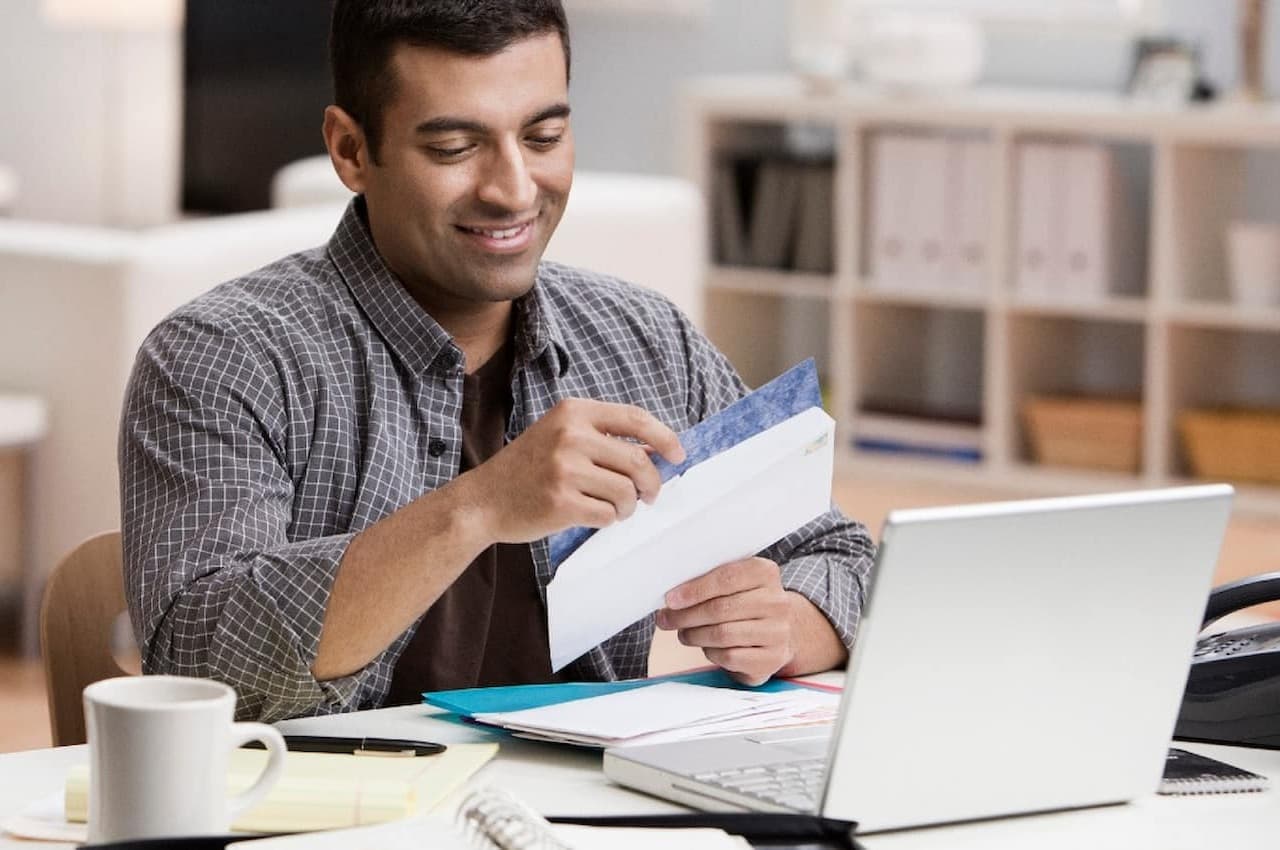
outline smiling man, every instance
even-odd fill
[[[336,102],[324,112],[323,135],[338,176],[357,194],[329,243],[220,286],[173,314],[148,337],[139,355],[126,400],[120,448],[127,595],[147,671],[212,677],[237,687],[240,716],[267,719],[415,701],[427,689],[551,681],[545,618],[549,534],[576,525],[602,527],[630,516],[638,501],[656,499],[660,484],[651,451],[677,462],[683,455],[676,433],[737,399],[747,390],[732,368],[675,307],[657,294],[599,274],[540,261],[571,191],[574,157],[569,101],[569,39],[563,8],[552,0],[337,0],[330,38]],[[758,556],[728,564],[669,592],[666,607],[579,658],[560,675],[583,680],[643,676],[654,627],[672,629],[744,683],[831,668],[846,659],[873,551],[864,529],[833,510]]]

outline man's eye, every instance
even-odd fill
[[[472,147],[471,145],[465,145],[456,147],[430,146],[426,149],[435,157],[444,159],[457,158],[470,151]]]
[[[559,144],[564,134],[554,134],[556,135],[536,136],[528,138],[529,144],[536,149],[543,150],[547,150]]]

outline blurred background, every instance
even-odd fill
[[[1280,129],[1271,94],[1280,79],[1280,11],[1252,0],[567,0],[573,41],[572,101],[580,177],[552,255],[665,291],[694,317],[754,385],[813,355],[842,438],[836,501],[874,530],[892,508],[1220,480],[1237,482],[1240,494],[1218,581],[1280,568]],[[119,526],[113,449],[121,395],[136,345],[162,315],[213,284],[327,239],[347,197],[324,158],[319,123],[331,90],[326,65],[328,3],[301,0],[7,0],[0,35],[0,485],[1,751],[49,745],[37,622],[42,587],[60,558],[88,535]],[[680,648],[658,642],[653,672],[698,662]],[[127,623],[117,627],[122,656],[129,655]]]

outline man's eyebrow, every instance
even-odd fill
[[[566,103],[561,102],[548,107],[536,113],[526,121],[524,126],[529,126],[543,122],[548,120],[566,118],[570,115],[570,106]]]
[[[441,116],[422,122],[416,126],[415,133],[425,135],[459,132],[479,134],[491,133],[491,128],[484,123],[468,119],[446,116]],[[567,103],[557,103],[541,110],[527,119],[523,126],[527,127],[549,120],[568,117],[571,109]]]
[[[489,132],[488,125],[473,120],[443,116],[422,122],[416,126],[415,133],[420,134],[433,134],[453,132],[467,132],[481,134]]]

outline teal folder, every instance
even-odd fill
[[[517,711],[629,690],[657,683],[670,681],[701,685],[758,691],[769,693],[794,689],[804,686],[777,678],[755,688],[740,684],[718,667],[659,677],[605,682],[575,682],[460,689],[422,693],[425,703],[468,717],[478,714]]]

